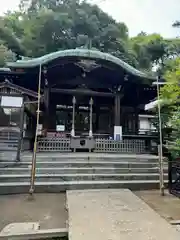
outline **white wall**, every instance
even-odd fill
[[[139,131],[140,133],[144,133],[151,130],[155,130],[155,128],[152,124],[152,118],[155,116],[147,115],[139,115]]]

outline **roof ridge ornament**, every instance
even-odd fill
[[[6,78],[4,82],[5,84],[9,84],[10,82],[11,81]]]
[[[90,72],[95,69],[98,68],[102,67],[101,66],[100,64],[97,64],[95,60],[85,59],[83,59],[78,62],[74,64],[76,65],[83,69],[85,73],[86,72]]]

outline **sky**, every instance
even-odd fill
[[[163,36],[167,38],[175,37],[180,36],[180,29],[172,28],[172,23],[177,20],[180,20],[180,0],[93,0],[99,3],[98,4],[101,8],[115,19],[120,22],[124,22],[128,27],[130,36],[136,36],[139,32],[143,31],[147,33],[159,33]],[[19,0],[1,0],[0,15],[8,10],[12,10],[16,9],[19,3]]]

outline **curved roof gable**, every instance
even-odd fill
[[[20,60],[16,62],[11,62],[7,64],[8,67],[23,68],[30,68],[46,64],[58,58],[65,57],[79,57],[92,59],[105,60],[113,63],[119,66],[129,73],[136,76],[143,78],[151,79],[153,80],[156,78],[147,75],[147,74],[136,69],[120,59],[114,56],[107,53],[100,52],[100,51],[85,49],[69,49],[71,50],[66,50],[54,52],[43,56],[38,58],[36,58],[29,60]]]

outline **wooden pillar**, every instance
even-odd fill
[[[89,130],[89,137],[93,137],[93,130],[92,127],[93,129],[92,122],[93,118],[92,120],[93,116],[93,99],[91,98],[89,103],[90,107],[90,120],[89,125],[90,123]]]
[[[50,105],[49,112],[49,123],[48,121],[49,125],[49,129],[55,131],[56,131],[56,104],[54,102]]]
[[[75,95],[72,100],[73,106],[72,122],[72,126],[71,135],[73,137],[75,137],[75,112],[76,104],[76,100]]]
[[[99,125],[100,111],[100,107],[96,105],[96,109],[95,112],[96,110],[96,115],[95,128],[96,133],[100,132],[99,131]]]
[[[138,136],[139,132],[139,112],[138,108],[135,108],[135,134],[137,134]]]
[[[24,123],[24,97],[23,100],[23,105],[21,106],[20,113],[20,132],[18,141],[18,145],[16,159],[17,162],[20,161],[20,157],[22,148],[23,139]]]
[[[138,136],[139,132],[139,116],[140,108],[139,110],[138,106],[140,103],[140,92],[138,87],[136,87],[136,99],[135,114],[135,134],[137,134]]]
[[[121,110],[120,107],[121,95],[119,94],[118,93],[115,97],[115,116],[113,117],[115,117],[114,121],[115,119],[114,124],[114,139],[117,140],[121,140],[122,138],[122,131],[120,127],[121,127],[121,117],[120,119],[121,115],[120,117]]]
[[[45,87],[44,90],[44,100],[45,108],[44,121],[44,125],[45,129],[48,129],[49,127],[49,87]]]
[[[114,131],[114,115],[113,117],[114,114],[112,106],[109,108],[110,120],[110,132],[109,132],[111,137],[113,137]]]
[[[44,104],[45,108],[44,121],[43,120],[44,124],[42,125],[44,125],[44,129],[47,131],[49,127],[49,99],[50,91],[48,82],[47,69],[45,66],[43,69],[44,85]]]
[[[115,114],[114,118],[115,116],[115,121],[114,125],[117,126],[121,126],[121,121],[120,117],[122,117],[120,115],[121,111],[120,107],[121,95],[117,94],[115,97]]]

